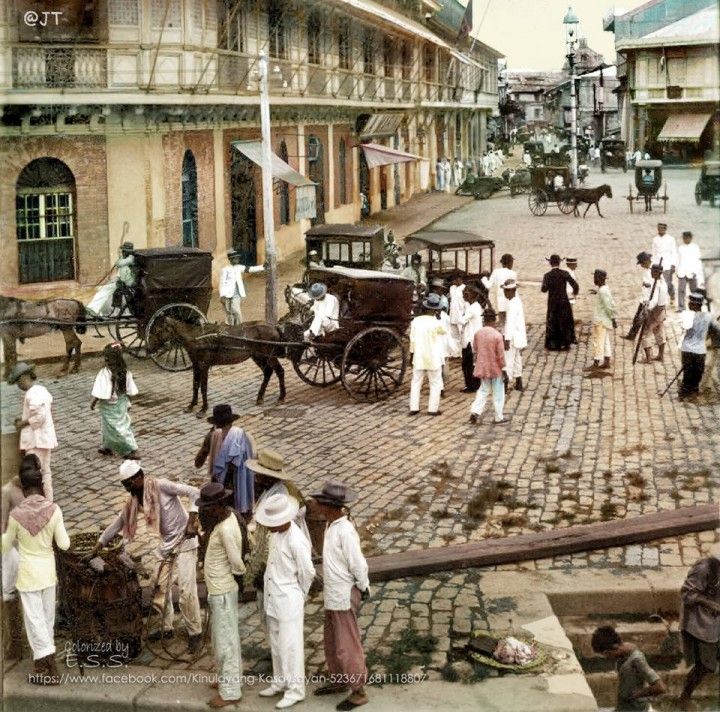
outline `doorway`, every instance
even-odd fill
[[[309,135],[307,143],[307,158],[309,166],[309,179],[316,183],[316,217],[310,220],[312,225],[325,224],[325,204],[324,181],[324,154],[322,142],[316,135]]]
[[[231,196],[232,246],[240,254],[242,263],[246,265],[253,265],[257,264],[256,199],[255,176],[254,164],[248,159],[237,151],[233,151],[233,155],[231,167]]]

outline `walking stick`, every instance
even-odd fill
[[[664,390],[659,395],[660,399],[668,392],[671,387],[677,380],[684,371],[684,365],[680,369]]]
[[[115,268],[115,265],[113,264],[105,275],[95,284],[93,288],[96,288],[108,278]],[[122,243],[129,230],[129,224],[127,221],[123,221],[123,228],[120,241],[122,245]]]
[[[648,314],[646,314],[638,334],[638,340],[633,354],[632,365],[636,364],[639,352],[646,327]],[[656,277],[653,283],[648,301],[648,304],[652,299],[659,279],[662,278],[662,271],[660,276]],[[658,264],[662,269],[662,264],[663,258],[661,257]]]

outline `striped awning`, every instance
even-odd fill
[[[411,162],[421,160],[419,156],[378,144],[368,143],[359,145],[364,153],[368,168],[372,168],[399,163]]]
[[[669,116],[664,125],[658,137],[658,141],[675,141],[698,142],[704,129],[712,115],[709,113],[683,113]]]

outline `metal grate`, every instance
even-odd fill
[[[138,0],[113,0],[109,3],[108,12],[108,20],[110,25],[133,26],[137,26],[139,22],[139,15]]]

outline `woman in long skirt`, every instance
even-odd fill
[[[137,456],[137,444],[131,426],[131,420],[129,415],[130,397],[137,395],[138,391],[131,372],[127,370],[122,353],[122,345],[116,342],[105,347],[103,354],[106,365],[98,374],[95,380],[92,392],[93,400],[90,407],[93,411],[98,403],[100,412],[102,431],[102,445],[98,452],[104,455],[110,455],[114,453],[131,458]]]

